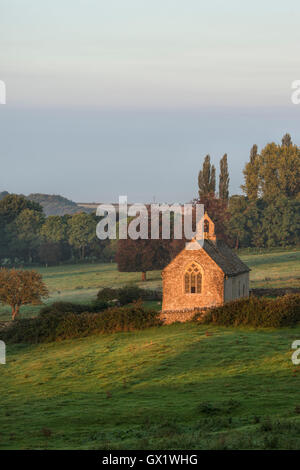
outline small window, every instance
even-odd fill
[[[204,231],[205,233],[209,233],[209,222],[210,221],[206,220],[204,222]]]
[[[197,264],[193,263],[192,264],[186,271],[184,277],[184,289],[186,294],[200,294],[202,289],[202,277],[199,266]]]

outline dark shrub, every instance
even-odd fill
[[[109,307],[109,306],[108,302],[100,300],[97,299],[97,300],[92,301],[90,305],[85,309],[86,312],[95,313],[101,312]]]
[[[217,325],[232,326],[244,325],[258,327],[275,327],[292,326],[296,324],[300,321],[300,294],[293,294],[274,299],[260,297],[260,298],[253,296],[249,298],[240,299],[227,303],[222,306],[212,308],[208,310],[204,317],[201,317],[201,312],[196,314],[194,319],[206,324],[212,323]]]
[[[43,316],[51,314],[62,314],[69,313],[80,314],[85,312],[96,313],[102,311],[108,307],[108,305],[105,301],[96,300],[89,304],[80,304],[69,302],[65,302],[59,301],[45,306],[40,310],[39,315]]]
[[[33,319],[25,319],[19,320],[11,324],[11,326],[1,333],[1,339],[8,342],[23,343],[36,343],[56,341],[72,338],[84,337],[93,334],[112,333],[116,332],[137,330],[160,325],[159,314],[157,311],[145,310],[139,302],[123,307],[113,307],[106,310],[100,315],[91,313],[83,313],[79,315],[72,313],[51,313],[47,315],[42,315]]]
[[[103,301],[109,301],[113,300],[118,299],[118,293],[119,289],[108,288],[104,288],[100,290],[97,295],[97,299]]]
[[[70,313],[70,312],[78,314],[87,311],[87,306],[70,302],[58,301],[47,305],[46,305],[40,309],[39,315],[59,314],[60,313]]]
[[[162,296],[161,292],[139,288],[138,286],[131,286],[129,285],[119,289],[105,288],[98,292],[97,297],[100,300],[109,301],[114,300],[118,300],[121,305],[125,305],[131,303],[140,299],[145,300],[161,300]]]
[[[126,286],[118,290],[118,299],[121,305],[125,305],[141,299],[144,300],[145,296],[145,292],[144,289],[142,289],[136,286]]]

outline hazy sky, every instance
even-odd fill
[[[228,153],[231,176],[231,191],[237,193],[241,180],[241,172],[253,142],[263,146],[269,140],[280,141],[283,133],[289,131],[296,143],[300,144],[299,128],[300,106],[291,105],[291,82],[300,78],[300,0],[254,0],[247,2],[232,0],[60,0],[0,0],[0,79],[5,81],[7,88],[7,105],[0,105],[0,157],[2,172],[1,190],[27,193],[32,192],[60,193],[75,200],[116,200],[119,194],[128,194],[129,200],[150,201],[155,195],[157,200],[178,201],[190,200],[196,194],[197,174],[205,154],[210,153],[216,165],[224,152]]]

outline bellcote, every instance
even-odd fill
[[[212,220],[208,215],[206,211],[204,215],[202,218],[199,222],[197,228],[197,239],[205,239],[210,240],[216,243],[215,226],[215,225]]]

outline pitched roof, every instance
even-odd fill
[[[242,261],[232,249],[227,246],[225,242],[221,240],[217,240],[215,243],[208,239],[204,240],[203,248],[206,252],[216,263],[222,270],[225,274],[229,276],[233,276],[250,271],[250,268],[244,263]]]

